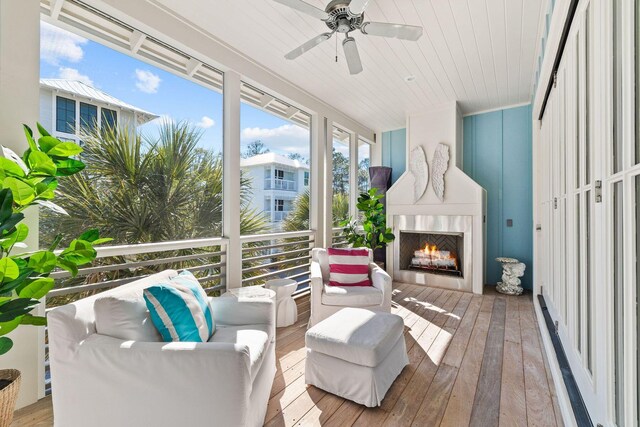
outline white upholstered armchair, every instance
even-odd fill
[[[137,317],[134,309],[141,300],[144,288],[167,281],[179,273],[168,270],[105,292],[52,310],[48,315],[52,380],[54,386],[53,403],[56,426],[76,427],[89,425],[99,427],[126,426],[242,426],[257,427],[263,424],[276,367],[275,356],[275,304],[271,298],[252,298],[249,302],[223,296],[211,300],[217,330],[209,342],[150,342],[118,338],[101,333],[104,322],[100,298],[116,298],[129,303],[123,305],[118,301],[109,314],[114,318]],[[140,324],[132,325],[125,321],[115,321],[115,332],[136,332],[139,336],[144,332]]]
[[[312,252],[311,275],[311,314],[309,323],[310,327],[330,316],[345,307],[355,307],[378,311],[391,312],[392,281],[389,275],[373,261],[372,251],[369,249],[369,274],[373,286],[328,286],[330,269],[329,262],[329,256],[326,249],[314,248]]]

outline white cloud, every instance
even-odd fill
[[[136,81],[136,87],[142,92],[151,94],[157,92],[160,84],[161,80],[159,76],[147,70],[135,69]]]
[[[253,140],[259,139],[261,140],[271,138],[284,137],[309,138],[309,131],[299,126],[291,125],[285,125],[275,128],[246,128],[242,130],[241,137],[242,139]]]
[[[291,153],[298,153],[304,157],[309,159],[310,151],[310,134],[308,130],[296,125],[285,125],[275,128],[244,128],[241,132],[241,138],[242,150],[249,143],[256,140],[261,140],[270,151],[284,155]]]
[[[93,86],[93,82],[89,76],[81,73],[76,69],[67,67],[61,67],[58,73],[58,77],[62,79],[76,80],[84,83],[88,85]]]
[[[215,120],[207,116],[203,116],[199,122],[196,125],[201,128],[206,129],[213,127],[216,123]]]
[[[59,65],[61,61],[67,61],[76,63],[83,59],[84,52],[82,46],[89,42],[88,40],[82,37],[44,22],[41,22],[41,38],[40,51],[41,59],[50,64],[55,65]]]

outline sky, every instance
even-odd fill
[[[161,120],[188,121],[199,127],[202,132],[201,146],[218,151],[222,151],[222,94],[102,45],[41,21],[41,77],[71,79],[78,80],[95,87],[129,104],[160,116],[161,117],[140,127],[140,131],[151,136],[156,135]],[[309,159],[310,145],[310,135],[308,130],[278,117],[243,103],[241,107],[241,150],[252,141],[261,140],[271,151],[285,156],[291,153],[298,153]]]

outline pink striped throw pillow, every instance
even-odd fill
[[[329,285],[334,286],[371,286],[371,282],[369,278],[369,253],[368,249],[359,248],[349,249],[343,249],[329,248],[327,251],[329,256],[330,274]]]

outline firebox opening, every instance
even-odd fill
[[[401,231],[399,245],[399,268],[405,270],[422,271],[426,273],[449,275],[463,278],[463,264],[464,242],[463,233],[447,232],[437,232]]]

